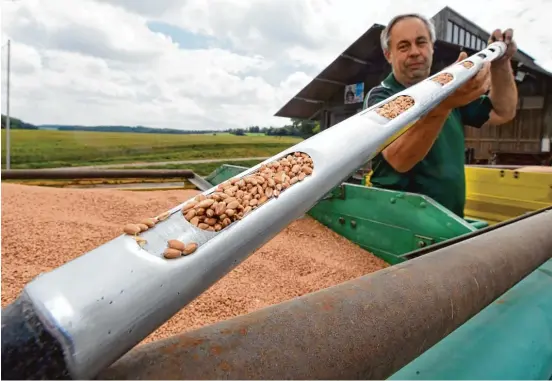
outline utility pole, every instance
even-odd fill
[[[7,42],[7,97],[6,118],[6,169],[10,170],[10,39]]]

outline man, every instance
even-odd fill
[[[373,159],[372,164],[373,174],[370,180],[375,187],[411,192],[427,195],[459,216],[463,218],[465,201],[464,144],[464,125],[478,128],[487,122],[493,125],[500,125],[514,119],[517,102],[517,90],[510,61],[517,49],[513,38],[513,31],[509,29],[503,33],[499,30],[494,31],[489,42],[504,41],[508,47],[506,54],[499,60],[484,66],[479,73],[426,115]],[[422,16],[414,14],[399,15],[392,19],[381,35],[381,43],[385,57],[392,67],[392,73],[378,86],[371,89],[364,102],[364,109],[376,104],[390,96],[426,79],[430,74],[436,32],[431,22]],[[461,52],[457,62],[466,58],[468,54]]]

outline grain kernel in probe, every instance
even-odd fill
[[[179,257],[182,256],[182,251],[168,247],[164,250],[163,255],[166,259],[174,259]]]
[[[136,225],[140,228],[141,232],[147,231],[149,228],[149,226],[145,224],[140,223]]]
[[[198,246],[198,244],[196,243],[188,243],[183,251],[183,255],[188,255],[193,253],[197,250]]]
[[[159,222],[166,220],[170,215],[171,214],[167,211],[156,217],[154,218]]]
[[[185,248],[185,244],[182,242],[178,240],[174,239],[168,241],[168,246],[169,248],[178,250],[183,251]]]
[[[141,220],[140,223],[145,225],[149,227],[150,228],[154,227],[156,223],[156,220],[153,218],[145,218]]]
[[[139,225],[137,224],[128,224],[124,226],[123,230],[125,234],[132,235],[136,235],[140,233],[142,231]]]
[[[164,258],[169,259],[175,259],[180,257],[191,254],[196,251],[199,246],[196,242],[191,242],[186,244],[180,240],[172,239],[167,242],[167,247],[163,253]]]

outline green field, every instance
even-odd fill
[[[196,135],[116,133],[69,131],[22,130],[11,130],[11,168],[16,169],[65,167],[122,163],[206,159],[271,156],[301,141],[303,139],[290,137],[277,137],[260,135],[238,136],[227,134],[207,135]],[[2,130],[2,166],[5,167],[5,130]]]

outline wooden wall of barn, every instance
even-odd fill
[[[475,149],[475,159],[482,160],[488,160],[491,156],[493,151],[531,153],[541,152],[542,138],[548,135],[549,126],[545,115],[552,107],[552,96],[551,92],[552,88],[546,79],[534,76],[518,85],[519,99],[515,118],[510,122],[501,126],[485,125],[479,129],[465,126],[465,137],[466,147]]]

